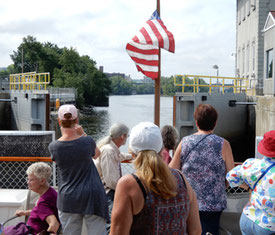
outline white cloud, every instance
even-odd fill
[[[66,46],[76,48],[81,55],[89,55],[98,65],[103,65],[106,72],[118,72],[130,74],[132,78],[143,78],[142,74],[137,72],[134,64],[125,51],[126,44],[138,31],[156,8],[156,1],[142,0],[137,1],[121,0],[89,0],[67,1],[63,0],[42,2],[35,0],[10,0],[0,2],[0,67],[7,66],[12,63],[9,55],[22,43],[22,38],[31,35],[41,42],[49,41],[56,44],[60,47]],[[234,59],[231,55],[235,48],[235,2],[214,0],[203,1],[195,0],[172,0],[170,1],[161,1],[161,17],[167,27],[174,35],[176,43],[176,53],[172,54],[164,51],[162,53],[162,76],[170,76],[176,74],[203,74],[214,75],[216,71],[212,68],[213,64],[219,64],[221,76],[234,76]]]

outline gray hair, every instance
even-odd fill
[[[112,125],[109,132],[109,136],[106,137],[100,140],[99,141],[97,144],[98,147],[100,148],[105,145],[109,143],[112,139],[116,139],[120,137],[125,134],[128,135],[129,131],[129,129],[125,124],[121,123],[116,123]]]
[[[29,166],[26,172],[28,174],[26,175],[34,174],[37,178],[42,179],[46,179],[47,183],[49,183],[52,172],[52,171],[51,167],[47,164],[43,162],[38,162]]]

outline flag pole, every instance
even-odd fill
[[[160,126],[160,87],[161,69],[161,50],[159,47],[159,56],[158,73],[158,78],[155,79],[155,87],[154,108],[154,123],[159,126]],[[160,0],[157,0],[157,11],[160,17]]]

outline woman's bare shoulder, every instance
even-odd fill
[[[136,181],[133,175],[129,174],[127,174],[125,175],[119,179],[118,184],[123,185],[125,187],[131,187],[136,186]]]

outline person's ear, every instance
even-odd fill
[[[41,185],[45,185],[46,184],[46,180],[47,179],[43,178],[41,180]]]

